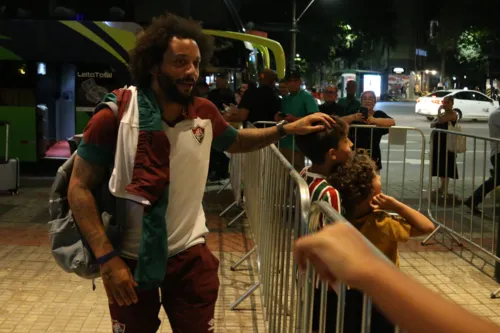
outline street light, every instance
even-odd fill
[[[294,61],[293,57],[296,53],[296,43],[298,28],[298,23],[302,17],[307,11],[310,7],[315,1],[316,0],[311,0],[309,3],[299,16],[300,17],[296,18],[297,8],[296,4],[296,0],[293,0],[292,15],[292,34],[291,51],[291,55],[293,56],[290,57],[291,67],[295,66],[294,65]]]

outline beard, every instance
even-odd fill
[[[177,103],[186,106],[193,103],[194,97],[194,88],[188,94],[184,94],[177,89],[177,84],[186,83],[193,83],[193,88],[195,81],[192,77],[184,77],[186,78],[176,80],[164,72],[160,71],[157,77],[159,86],[161,90],[169,102]]]

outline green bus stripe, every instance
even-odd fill
[[[111,27],[106,24],[102,22],[93,22],[112,38],[127,51],[129,51],[134,48],[136,39],[134,34],[132,32],[119,29]]]
[[[59,21],[63,24],[79,33],[95,43],[100,46],[114,56],[120,61],[125,64],[128,63],[108,44],[93,32],[79,22],[73,21]]]
[[[22,59],[10,50],[4,47],[0,46],[0,60],[22,60]]]

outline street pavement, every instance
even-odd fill
[[[22,187],[19,196],[0,195],[0,332],[22,332],[37,333],[60,332],[71,333],[110,332],[111,320],[108,313],[105,293],[100,282],[96,291],[92,291],[90,282],[64,272],[56,265],[51,255],[46,223],[49,219],[47,207],[48,191],[52,180],[43,178],[29,179],[25,177],[22,181]],[[259,290],[240,305],[237,311],[229,311],[229,305],[254,284],[258,276],[254,256],[234,271],[230,266],[254,246],[246,222],[239,221],[229,228],[226,223],[240,211],[234,208],[226,219],[219,217],[219,213],[233,201],[231,192],[227,190],[217,195],[218,186],[208,186],[204,203],[210,233],[207,237],[207,244],[220,261],[219,274],[221,283],[215,316],[216,332],[227,333],[243,332],[253,333],[264,332],[264,319],[261,307]],[[421,247],[418,240],[412,240],[401,247],[401,269],[428,287],[469,310],[500,324],[500,305],[497,300],[488,299],[489,293],[497,287],[496,282],[477,271],[477,266],[489,276],[493,275],[493,267],[490,262],[477,261],[476,252],[450,246],[445,247],[434,242],[429,246]],[[411,131],[406,138],[406,157],[404,145],[392,143],[385,137],[381,148],[386,154],[390,147],[389,159],[384,153],[385,164],[382,176],[392,194],[404,189],[404,196],[398,196],[409,203],[419,197],[422,136],[415,131]],[[475,218],[470,221],[459,217],[459,209],[453,214],[441,205],[436,205],[436,216],[451,226],[471,227],[470,239],[489,248],[495,244],[490,220],[482,229]],[[431,131],[428,120],[414,116],[414,103],[381,103],[377,106],[393,117],[399,126],[414,126],[424,133],[424,141],[427,145]],[[487,123],[463,123],[465,132],[478,135],[487,134]],[[160,316],[163,322],[158,332],[171,333],[165,314],[162,310]],[[472,166],[473,155],[469,152],[465,156],[472,155],[459,168]],[[424,162],[425,180],[428,173],[428,156],[425,154]]]
[[[395,102],[378,103],[376,108],[384,111],[396,120],[396,126],[401,126],[415,128],[406,132],[406,137],[395,131],[384,137],[381,144],[383,167],[381,174],[382,178],[386,177],[384,184],[388,181],[393,187],[397,185],[419,183],[423,170],[424,190],[428,184],[430,153],[430,139],[432,130],[429,121],[424,117],[416,115],[414,111],[415,103]],[[485,145],[484,140],[467,138],[467,153],[458,155],[457,160],[459,180],[455,184],[451,181],[450,186],[456,186],[461,193],[461,186],[468,187],[476,186],[483,182],[483,173],[488,177],[490,168],[489,155],[489,145]],[[463,121],[461,125],[464,133],[479,136],[488,136],[488,127],[487,122],[481,122]],[[433,184],[433,189],[437,185]],[[473,170],[475,175],[473,178]]]

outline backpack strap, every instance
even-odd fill
[[[94,115],[103,109],[111,109],[113,112],[117,120],[118,125],[122,118],[128,107],[132,94],[130,90],[125,88],[121,88],[113,91],[112,93],[116,98],[116,102],[110,100],[103,102],[99,103],[95,108],[93,113]]]

